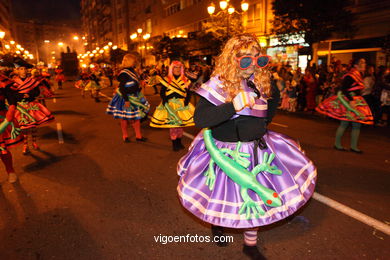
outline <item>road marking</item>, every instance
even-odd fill
[[[390,226],[369,216],[355,210],[338,202],[320,194],[316,192],[313,194],[313,198],[318,201],[336,210],[357,220],[367,225],[371,226],[380,231],[388,235],[390,235]]]
[[[378,230],[388,235],[390,235],[390,226],[382,222],[362,213],[355,210],[336,201],[327,197],[316,192],[315,191],[312,198],[340,212],[357,220]],[[191,139],[192,139],[196,137],[188,133],[184,132],[183,135]]]
[[[57,128],[58,140],[59,144],[63,144],[64,143],[64,139],[63,136],[62,127],[61,123],[58,123],[56,124]]]
[[[287,128],[289,127],[286,125],[277,123],[271,122],[271,124],[282,127]]]
[[[56,98],[53,98],[53,103],[56,103]]]

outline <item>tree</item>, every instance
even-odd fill
[[[211,34],[215,39],[219,41],[223,44],[230,38],[235,35],[243,33],[244,29],[242,23],[242,18],[241,14],[237,13],[229,14],[225,11],[226,12],[220,12],[216,15],[213,16],[211,20],[207,21],[202,24],[202,30],[206,35]]]
[[[289,39],[304,35],[305,42],[310,46],[311,55],[313,58],[313,44],[329,39],[332,35],[336,35],[347,38],[351,38],[354,34],[356,30],[352,23],[354,19],[354,16],[348,8],[352,3],[348,0],[275,0],[272,7],[275,17],[273,21],[273,26],[272,33],[276,34],[279,40],[284,43],[287,43]]]
[[[166,59],[168,58],[172,60],[175,59],[188,59],[189,55],[187,45],[188,39],[186,38],[171,38],[167,36],[164,36],[161,40],[154,43],[153,46],[154,47],[152,53],[156,58],[156,60]]]

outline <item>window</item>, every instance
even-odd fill
[[[179,12],[181,10],[180,8],[180,4],[179,2],[174,4],[166,8],[166,16],[169,16],[174,14],[175,13]]]

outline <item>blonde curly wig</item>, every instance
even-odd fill
[[[242,34],[233,37],[227,41],[221,53],[217,58],[215,68],[211,76],[217,76],[222,81],[224,92],[228,94],[227,101],[231,101],[242,89],[241,82],[243,78],[240,75],[240,69],[235,58],[241,56],[255,48],[260,54],[264,54],[256,38],[250,34]],[[271,97],[271,83],[270,81],[271,75],[267,67],[263,68],[258,68],[256,65],[254,73],[254,82],[256,87],[265,98]]]

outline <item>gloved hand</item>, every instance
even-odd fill
[[[254,107],[256,94],[252,92],[248,92],[242,91],[236,95],[233,100],[233,104],[236,111],[238,112],[245,108],[246,107],[250,107],[248,108]]]

